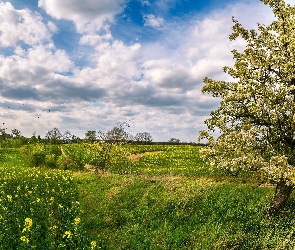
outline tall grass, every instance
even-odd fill
[[[11,150],[7,151],[1,150],[0,183],[0,249],[92,249],[86,234],[82,227],[80,205],[78,198],[77,187],[74,182],[71,174],[63,171],[49,170],[42,168],[27,168],[23,165],[12,165],[11,162],[18,162],[13,153],[20,157],[16,150]]]

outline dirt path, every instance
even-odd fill
[[[129,161],[130,160],[133,161],[137,161],[142,157],[147,155],[154,154],[162,153],[165,151],[156,151],[152,152],[146,152],[138,154],[134,154],[127,157]]]

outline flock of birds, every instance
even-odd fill
[[[45,110],[43,108],[42,113],[46,111],[48,110]],[[48,112],[52,112],[51,111],[49,108],[48,111]],[[2,125],[4,126],[5,124],[3,121]],[[7,130],[9,128],[5,127],[7,128],[3,128]],[[11,107],[8,106],[7,108],[9,109]],[[41,116],[36,117],[39,119],[40,117]],[[22,104],[23,106],[26,104]]]

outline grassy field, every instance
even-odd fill
[[[50,178],[54,181],[49,182],[50,191],[45,192],[30,190],[41,199],[50,199],[54,196],[58,201],[53,207],[41,207],[31,201],[22,215],[17,217],[20,225],[17,234],[19,249],[32,249],[42,241],[37,234],[41,219],[48,222],[42,232],[51,233],[46,240],[58,239],[59,245],[51,246],[52,249],[211,249],[295,249],[295,201],[293,195],[285,208],[279,213],[271,216],[265,213],[274,193],[273,188],[261,185],[255,176],[244,174],[237,178],[229,177],[223,173],[209,170],[199,157],[199,148],[195,146],[134,146],[126,145],[121,156],[114,157],[107,171],[96,174],[91,171],[78,172],[58,171],[58,177]],[[19,149],[7,149],[0,152],[1,183],[8,183],[11,169],[16,169],[21,178],[11,177],[11,185],[6,185],[4,194],[0,192],[0,199],[9,201],[8,195],[17,194],[17,182],[37,184],[43,181],[40,173],[31,177],[28,173],[37,169],[28,167]],[[15,218],[8,214],[5,222],[0,206],[0,228],[2,243],[5,230],[13,235],[12,229],[7,227],[8,219],[14,222]],[[29,227],[24,223],[29,214],[33,218],[32,234],[23,235],[23,227]],[[60,212],[54,212],[55,224],[48,225],[53,221],[47,220],[46,213],[59,210],[59,205],[68,208]],[[48,228],[52,228],[56,223],[60,223],[60,231],[53,234]],[[56,177],[56,170],[39,168],[48,176],[53,173]],[[15,212],[27,198],[16,203],[13,208]],[[62,185],[61,191],[53,195],[52,191]],[[78,202],[80,211],[70,204]],[[28,238],[32,244],[26,243],[22,235]],[[37,214],[39,208],[43,212],[42,216]],[[70,180],[66,178],[69,174],[73,176]],[[16,249],[5,247],[0,249]],[[33,224],[39,218],[40,222]]]

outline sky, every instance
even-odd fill
[[[15,128],[20,130],[22,134],[29,137],[34,133],[44,138],[46,132],[56,127],[63,133],[67,130],[83,139],[87,130],[107,130],[126,120],[130,125],[129,131],[134,134],[142,132],[149,132],[155,141],[167,141],[171,138],[177,138],[184,142],[196,142],[200,130],[207,128],[204,122],[212,110],[217,108],[220,100],[202,93],[203,79],[207,77],[217,80],[230,80],[223,72],[222,67],[234,65],[231,52],[235,48],[241,51],[245,45],[242,40],[229,41],[228,37],[231,33],[232,15],[247,29],[256,28],[258,23],[268,24],[274,19],[271,10],[258,0],[82,0],[16,0],[0,1],[0,125],[9,133]],[[295,0],[288,0],[287,3],[295,4]]]

